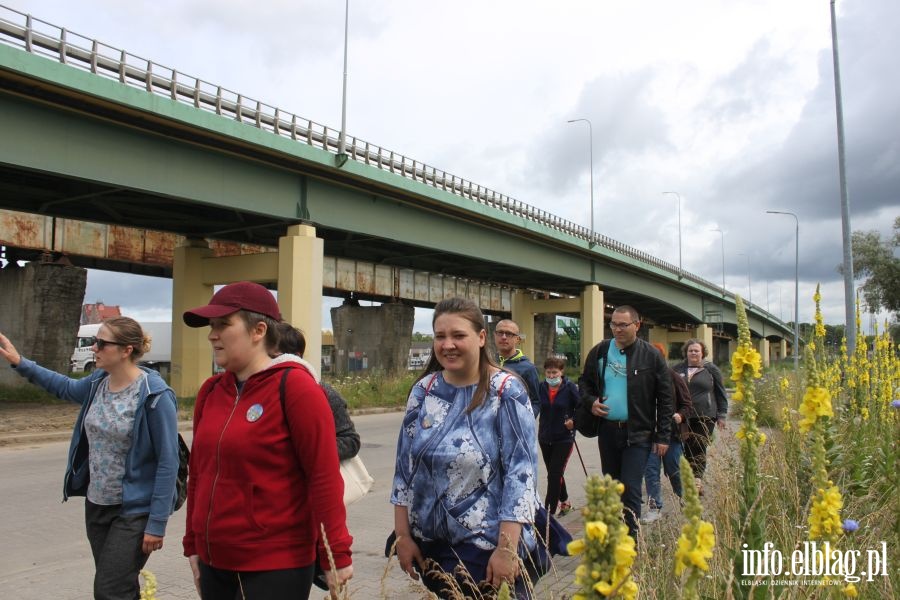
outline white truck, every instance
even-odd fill
[[[151,337],[151,350],[142,356],[139,364],[158,371],[164,375],[168,374],[171,364],[171,342],[172,322],[144,322],[140,324]],[[71,357],[71,371],[76,372],[84,371],[89,373],[94,367],[94,355],[92,349],[93,337],[97,335],[101,324],[82,325],[79,329],[75,348]]]

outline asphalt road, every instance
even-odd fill
[[[70,600],[91,598],[93,563],[84,531],[82,498],[76,498],[62,504],[62,481],[68,442],[0,447],[0,562],[0,598],[22,600]],[[353,417],[364,443],[360,455],[376,481],[373,491],[365,498],[348,508],[348,526],[354,538],[354,577],[350,585],[350,594],[357,600],[384,598],[422,598],[424,589],[401,573],[395,563],[386,574],[387,561],[383,556],[384,540],[393,527],[393,510],[388,500],[393,472],[396,443],[402,412]],[[187,561],[182,555],[181,540],[184,530],[184,511],[178,511],[169,521],[164,548],[151,556],[147,568],[157,576],[159,599],[197,599]],[[573,503],[581,507],[584,502],[584,474],[574,454],[566,474]],[[557,564],[561,579],[553,582],[547,575],[540,586],[558,591],[567,585],[574,563],[573,559],[563,559]],[[599,461],[596,444],[581,438],[582,451],[590,473],[598,472]],[[562,520],[571,530],[578,527],[577,516],[574,512]],[[325,594],[315,589],[311,598],[323,598]]]

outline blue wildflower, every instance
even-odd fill
[[[900,400],[893,400],[891,404],[892,407],[896,409],[900,409]]]
[[[858,521],[850,519],[845,519],[842,526],[844,531],[847,533],[855,532],[859,527]]]

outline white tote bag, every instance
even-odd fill
[[[358,455],[340,462],[340,471],[344,481],[344,491],[343,501],[346,507],[362,498],[371,490],[374,483],[374,479],[368,472],[361,458]]]

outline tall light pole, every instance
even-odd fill
[[[346,146],[346,124],[347,102],[347,83],[348,61],[348,39],[349,17],[349,0],[345,0],[345,25],[344,48],[343,73],[342,104],[341,127],[339,138],[339,146],[337,158],[339,167],[347,161]]]
[[[834,84],[835,89],[838,144],[839,172],[841,203],[843,253],[843,269],[845,296],[845,332],[847,339],[847,349],[848,355],[852,356],[855,350],[856,340],[855,319],[854,276],[852,252],[852,240],[850,220],[850,212],[845,160],[842,98],[835,7],[835,0],[831,0],[830,5],[833,54]]]
[[[679,277],[681,277],[682,269],[682,241],[681,218],[681,214],[680,207],[681,203],[680,194],[676,192],[669,191],[667,192],[663,192],[663,195],[668,194],[672,194],[676,196],[677,200],[678,229],[679,264],[678,262],[679,270]]]
[[[719,228],[715,228],[710,230],[720,233],[721,238],[722,278],[722,294],[724,299],[726,294],[725,281],[725,261],[724,238],[724,232]]]
[[[587,123],[589,128],[589,138],[590,146],[589,150],[590,164],[590,200],[591,204],[590,209],[590,220],[591,240],[590,245],[593,246],[593,239],[595,230],[594,215],[594,195],[593,172],[593,142],[592,125],[590,120],[585,118],[577,118],[579,119],[568,120],[567,123],[583,122]]]
[[[767,210],[767,214],[779,214],[792,216],[795,220],[795,298],[794,311],[795,315],[794,322],[794,331],[793,354],[795,371],[799,370],[799,321],[797,316],[798,312],[799,296],[799,220],[796,214],[788,211],[781,211]]]
[[[752,307],[752,289],[750,269],[750,257],[749,253],[738,253],[738,255],[742,255],[746,257],[747,264],[747,268],[748,286],[748,307]]]

